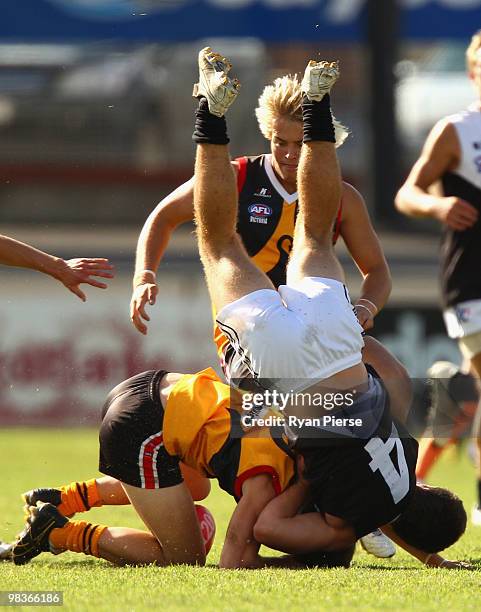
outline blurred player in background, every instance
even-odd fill
[[[440,361],[433,364],[427,372],[430,386],[430,405],[427,428],[421,438],[416,474],[419,482],[425,481],[429,472],[444,451],[453,444],[458,444],[467,433],[471,427],[478,403],[479,395],[475,378],[469,373],[465,373],[455,364],[445,361]]]
[[[296,76],[282,76],[266,87],[260,97],[256,114],[260,130],[270,143],[270,154],[239,158],[231,162],[237,178],[239,201],[237,229],[245,248],[255,265],[265,272],[276,288],[285,282],[287,264],[293,240],[294,226],[297,210],[297,171],[302,141],[302,97],[300,83]],[[344,181],[342,185],[341,199],[332,238],[334,244],[341,235],[363,278],[360,294],[355,306],[357,316],[365,331],[373,326],[375,317],[388,299],[391,289],[391,278],[380,244],[371,224],[363,198],[355,188]],[[193,196],[194,182],[192,178],[162,200],[150,215],[143,228],[138,241],[131,307],[131,320],[140,333],[147,333],[146,321],[150,320],[145,306],[155,304],[158,292],[156,273],[172,232],[179,225],[193,219]],[[406,388],[408,374],[401,364],[371,337],[365,337],[363,360],[371,364],[385,380],[399,381],[399,398]],[[396,552],[391,542],[378,531],[362,539],[362,543],[368,552],[381,557],[390,557]],[[214,338],[224,372],[229,380],[230,344],[217,325],[214,329]],[[348,134],[347,129],[334,119],[336,146],[341,146]],[[410,396],[402,396],[406,405],[410,405]]]
[[[481,378],[481,225],[479,216],[481,208],[481,29],[472,38],[466,52],[468,76],[477,90],[478,98],[468,109],[442,119],[435,125],[426,140],[422,152],[396,197],[396,206],[402,212],[413,217],[429,217],[439,220],[443,225],[443,233],[441,255],[441,287],[445,321],[449,337],[457,339],[463,357],[470,362],[471,372]],[[477,503],[472,513],[472,523],[481,526],[481,408],[478,408],[473,431],[477,441]],[[435,195],[429,191],[432,186],[440,187]]]
[[[79,284],[86,284],[103,289],[107,288],[106,284],[96,280],[91,277],[113,278],[113,267],[106,258],[78,258],[67,260],[46,253],[26,244],[0,234],[0,264],[31,269],[44,273],[58,280],[70,291],[79,297],[82,301],[86,301],[86,297]]]

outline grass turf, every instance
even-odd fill
[[[403,551],[390,560],[379,560],[360,550],[356,552],[351,569],[317,570],[291,570],[221,571],[216,568],[227,524],[234,502],[214,485],[213,491],[204,503],[214,514],[217,525],[217,537],[205,568],[179,566],[168,568],[117,568],[103,561],[72,553],[55,556],[43,554],[26,566],[16,567],[8,563],[0,563],[0,590],[60,590],[64,592],[64,609],[81,611],[144,610],[194,610],[198,612],[216,610],[309,610],[354,609],[479,610],[480,572],[456,571],[426,569]],[[93,430],[7,430],[0,433],[0,539],[8,540],[21,530],[23,519],[19,493],[37,486],[52,486],[97,475],[97,435]],[[451,487],[464,501],[468,514],[474,500],[474,473],[464,453],[460,458],[449,452],[432,474],[431,483]],[[481,568],[481,528],[468,527],[467,534],[445,555],[450,558],[462,558]],[[130,507],[106,507],[92,510],[88,516],[93,522],[142,528],[142,524]]]

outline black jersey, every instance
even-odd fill
[[[320,433],[316,438],[301,438],[294,447],[305,459],[305,477],[310,482],[311,500],[318,511],[342,518],[352,525],[358,539],[375,529],[396,519],[405,509],[415,489],[416,483],[415,470],[417,458],[418,444],[400,424],[394,422],[390,413],[387,394],[381,382],[376,379],[374,393],[368,400],[377,419],[374,429],[367,438],[363,435],[337,435],[334,429],[329,432]],[[366,406],[361,406],[359,413],[364,421],[369,412]],[[368,418],[361,429],[373,429],[373,420]],[[358,409],[354,406],[344,416],[356,417]]]
[[[290,194],[285,190],[276,176],[272,167],[270,155],[237,158],[236,162],[238,166],[238,187],[239,197],[237,230],[249,256],[257,267],[266,273],[276,288],[286,282],[286,268],[290,252],[292,248],[298,196],[297,192]],[[333,232],[333,242],[335,243],[339,235],[341,218],[341,206],[340,206]]]
[[[441,286],[444,305],[449,307],[468,300],[481,299],[481,277],[479,270],[481,259],[481,113],[478,108],[473,108],[447,118],[456,130],[460,145],[461,155],[458,167],[452,172],[446,173],[442,178],[443,192],[445,196],[456,196],[468,202],[478,210],[479,216],[474,225],[464,231],[458,231],[445,227],[441,245]]]

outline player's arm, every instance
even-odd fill
[[[260,566],[258,554],[259,544],[255,541],[253,532],[254,526],[262,510],[275,495],[271,476],[267,474],[259,474],[246,480],[242,487],[242,496],[233,513],[229,523],[220,559],[220,567],[225,568],[256,567]]]
[[[193,193],[194,179],[193,177],[164,198],[149,215],[141,231],[137,242],[135,268],[133,280],[133,290],[130,305],[130,317],[133,324],[140,333],[147,334],[147,325],[143,322],[151,320],[145,309],[147,304],[154,306],[158,292],[156,273],[169,242],[171,235],[175,228],[184,223],[193,220]],[[233,162],[233,167],[237,170],[237,164]]]
[[[355,536],[352,527],[342,520],[315,512],[300,514],[298,512],[307,495],[308,485],[302,481],[298,481],[270,502],[262,512],[254,528],[254,535],[257,541],[267,546],[283,552],[295,554],[315,552],[320,550],[328,552],[344,549],[355,542]]]
[[[145,308],[147,302],[151,305],[155,304],[158,289],[155,274],[169,242],[173,230],[178,226],[193,219],[193,177],[191,179],[179,187],[160,202],[148,217],[140,233],[137,243],[135,269],[133,280],[133,289],[130,306],[130,317],[135,327],[143,334],[147,334],[147,327],[144,322],[150,320]]]
[[[414,165],[408,177],[396,196],[395,205],[399,211],[409,216],[418,217],[430,217],[438,220],[455,230],[461,231],[470,227],[476,222],[478,214],[476,210],[470,203],[455,196],[443,197],[430,194],[427,190],[442,177],[445,172],[454,170],[458,166],[461,155],[460,145],[454,126],[443,120],[436,124],[427,138],[420,157]]]
[[[363,278],[360,294],[355,306],[358,318],[365,331],[373,327],[373,319],[386,303],[392,289],[391,275],[378,238],[372,226],[364,200],[360,193],[351,185],[343,183],[343,217],[341,225],[341,235]]]
[[[444,558],[440,555],[436,553],[427,553],[408,544],[396,533],[392,526],[388,524],[381,527],[381,530],[391,539],[402,548],[421,562],[428,567],[434,567],[448,569],[475,569],[465,562],[457,561],[451,561]]]
[[[4,235],[0,235],[0,263],[5,265],[32,269],[46,274],[58,280],[68,289],[82,300],[86,301],[86,297],[79,284],[86,284],[103,289],[107,287],[105,283],[97,281],[93,277],[113,278],[113,267],[106,258],[78,258],[67,260],[54,256]]]

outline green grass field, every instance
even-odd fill
[[[15,567],[9,563],[0,563],[0,590],[60,590],[64,592],[64,609],[81,611],[170,610],[220,611],[227,610],[340,610],[360,609],[367,610],[479,610],[481,572],[455,571],[426,569],[402,551],[391,560],[381,561],[360,550],[356,552],[351,569],[321,570],[284,570],[228,571],[215,569],[233,502],[226,494],[214,486],[211,495],[204,503],[214,514],[217,524],[217,537],[205,568],[175,567],[116,568],[106,562],[78,554],[68,553],[55,557],[45,553],[24,567]],[[0,432],[0,468],[1,474],[0,505],[0,539],[12,539],[21,528],[23,521],[20,493],[32,487],[56,485],[97,475],[97,433],[92,430],[9,430]],[[468,513],[474,500],[474,472],[464,453],[460,458],[452,452],[448,455],[433,473],[431,482],[450,487],[463,498]],[[468,527],[467,533],[445,556],[470,560],[481,569],[481,529]],[[104,507],[89,512],[89,519],[106,524],[141,527],[140,521],[129,507]]]

